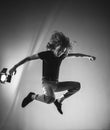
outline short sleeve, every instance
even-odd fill
[[[44,59],[48,59],[50,56],[50,52],[48,51],[44,51],[39,53],[38,54],[39,58],[43,60]]]

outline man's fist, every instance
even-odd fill
[[[88,58],[90,59],[88,60],[92,61],[96,60],[96,57],[92,56]]]
[[[16,72],[16,67],[14,67],[9,70],[9,74],[12,75],[14,74],[15,76]]]

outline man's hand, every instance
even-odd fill
[[[15,66],[9,70],[9,74],[12,75],[14,74],[15,76],[16,72],[16,67]]]
[[[96,60],[96,57],[92,56],[91,57],[90,55],[89,60],[92,61]]]

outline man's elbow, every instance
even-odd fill
[[[28,61],[33,60],[39,59],[40,58],[36,55],[34,55],[27,57],[27,59]]]
[[[26,57],[26,61],[28,61],[32,60],[31,57]]]

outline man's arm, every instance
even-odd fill
[[[38,54],[33,54],[35,55],[29,56],[27,57],[22,60],[13,66],[9,71],[10,75],[13,75],[13,73],[16,73],[16,69],[23,64],[29,61],[39,59],[39,58]]]
[[[67,57],[77,57],[81,58],[79,57],[86,58],[87,58],[92,61],[96,60],[96,57],[89,55],[78,53],[69,53]]]

